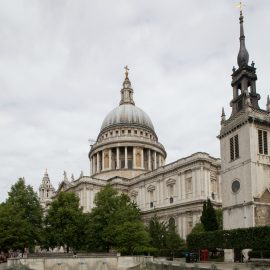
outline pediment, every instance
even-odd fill
[[[157,188],[153,185],[149,185],[147,188],[147,191],[151,192],[152,191],[156,189]]]
[[[138,195],[138,191],[136,190],[132,190],[130,194],[132,197],[136,197]]]
[[[171,178],[167,180],[166,183],[167,186],[172,185],[174,185],[176,182],[176,180]]]

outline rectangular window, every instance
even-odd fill
[[[233,160],[234,160],[234,145],[233,140],[234,142],[233,138],[234,137],[230,138],[230,159]]]
[[[234,135],[236,136],[230,138],[230,160],[232,161],[239,158],[239,142],[238,135]]]
[[[239,146],[238,135],[235,135],[234,138],[235,153],[235,159],[238,159],[239,157]]]
[[[185,183],[186,193],[191,193],[192,191],[192,177],[187,178],[185,179]]]
[[[268,131],[258,130],[258,143],[259,153],[261,154],[268,155],[268,143],[267,136],[267,132]]]

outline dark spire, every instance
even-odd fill
[[[237,59],[238,65],[240,68],[248,65],[249,59],[249,55],[247,50],[245,46],[245,40],[244,29],[243,22],[244,16],[243,18],[242,9],[240,12],[240,19],[239,17],[240,25],[240,47]]]
[[[126,65],[125,70],[125,79],[123,83],[123,87],[121,91],[121,98],[120,105],[125,104],[130,104],[135,105],[133,98],[133,91],[130,80],[129,79],[128,74],[129,76],[128,70],[129,72],[129,68]]]

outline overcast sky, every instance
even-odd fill
[[[215,137],[219,134],[221,107],[225,107],[226,116],[230,115],[229,103],[232,97],[231,80],[231,71],[236,62],[239,45],[239,11],[234,6],[237,1],[227,0],[96,0],[23,0],[1,0],[0,5],[0,202],[5,200],[9,189],[19,177],[25,177],[27,184],[32,184],[37,191],[46,167],[53,184],[56,188],[63,177],[63,170],[67,171],[69,178],[72,172],[77,179],[82,169],[89,176],[89,162],[88,157],[89,147],[88,138],[95,139],[98,134],[103,120],[109,111],[119,105],[120,91],[124,77],[124,65],[130,66],[130,77],[134,90],[134,97],[136,105],[144,110],[151,118],[160,142],[164,145],[168,155],[167,163],[199,151],[207,152],[215,157],[219,157],[219,140]],[[258,76],[257,90],[261,95],[260,106],[265,108],[267,94],[269,94],[270,54],[269,46],[270,42],[270,0],[246,0],[244,9],[246,45],[250,55],[250,60],[254,60]]]

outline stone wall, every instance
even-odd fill
[[[124,270],[146,262],[154,260],[152,257],[138,256],[126,256],[122,257],[121,256],[117,257],[103,257],[95,258],[87,257],[67,258],[61,257],[63,258],[16,258],[8,259],[8,267],[22,265],[35,270],[81,270]]]

